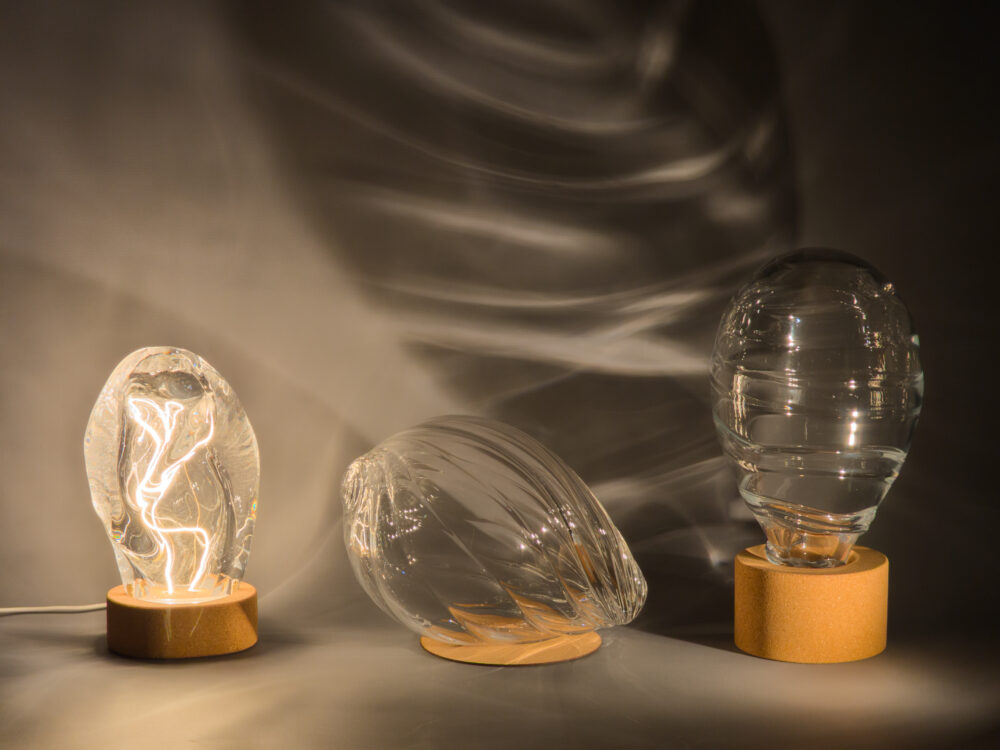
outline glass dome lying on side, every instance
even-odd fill
[[[233,389],[210,364],[191,352],[179,348],[149,347],[131,353],[116,367],[100,394],[90,417],[85,438],[85,457],[93,504],[111,539],[124,587],[135,598],[171,603],[197,603],[229,595],[245,572],[256,515],[259,478],[258,448],[253,430]]]
[[[367,593],[382,609],[415,632],[447,643],[534,642],[629,622],[638,614],[646,598],[646,583],[623,538],[586,485],[563,461],[528,435],[501,423],[478,418],[453,416],[434,419],[389,438],[350,466],[342,483],[345,506],[345,544],[356,574]]]
[[[714,419],[724,450],[738,465],[740,491],[767,535],[767,556],[775,563],[823,567],[845,563],[857,538],[866,531],[906,457],[921,406],[923,387],[918,340],[909,314],[889,281],[863,260],[837,250],[802,250],[773,260],[736,294],[720,325],[711,362]]]

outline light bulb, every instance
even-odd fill
[[[214,368],[197,355],[179,348],[151,347],[132,352],[115,368],[100,394],[90,416],[85,439],[85,457],[93,505],[110,538],[125,591],[136,599],[171,605],[204,603],[231,595],[245,573],[256,518],[259,478],[258,448],[254,432],[233,389]]]
[[[814,249],[795,252],[769,262],[736,294],[722,320],[711,359],[714,421],[725,452],[737,463],[740,493],[767,535],[766,555],[772,563],[808,567],[831,567],[847,563],[857,538],[866,531],[905,460],[921,406],[923,387],[918,340],[909,313],[890,282],[864,260],[834,250]]]
[[[537,644],[554,639],[590,634],[593,649],[601,644],[594,629],[630,622],[639,612],[646,598],[646,583],[622,536],[586,485],[564,462],[531,437],[503,423],[477,418],[452,416],[435,419],[391,437],[349,466],[343,485],[346,548],[357,577],[366,592],[385,612],[425,638],[422,642],[432,652],[461,660],[462,646],[527,645],[529,654],[538,655]],[[459,647],[449,655],[428,647],[428,640]],[[485,659],[484,663],[512,663]]]

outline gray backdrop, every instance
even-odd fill
[[[0,618],[0,745],[98,745],[111,731],[158,745],[375,747],[752,746],[799,741],[818,747],[990,746],[997,720],[996,598],[987,574],[998,515],[987,471],[995,453],[987,432],[991,387],[984,351],[996,329],[985,262],[993,245],[998,146],[984,107],[992,78],[984,18],[974,8],[724,3],[285,3],[4,3],[0,15],[0,606],[97,602],[117,579],[112,554],[89,501],[82,457],[82,432],[98,390],[119,359],[140,345],[180,345],[206,356],[236,388],[258,434],[262,465],[260,514],[247,578],[261,590],[262,642],[242,657],[174,666],[123,661],[105,653],[101,615]],[[891,648],[875,660],[833,668],[773,664],[735,653],[731,641],[731,557],[761,537],[738,501],[708,415],[706,365],[715,326],[733,288],[767,257],[797,245],[830,245],[861,254],[892,278],[914,313],[923,344],[928,397],[911,456],[866,540],[892,559]],[[442,412],[488,414],[528,430],[561,454],[591,485],[625,535],[650,581],[649,603],[634,626],[607,634],[603,651],[574,665],[507,671],[454,666],[421,654],[410,634],[380,614],[355,584],[342,549],[338,488],[348,462],[394,431]]]

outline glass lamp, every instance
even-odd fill
[[[646,598],[646,583],[621,534],[583,481],[559,458],[528,435],[502,423],[473,417],[453,416],[435,419],[392,436],[348,467],[343,484],[346,548],[360,585],[385,612],[421,636],[421,645],[433,654],[459,661],[490,664],[534,664],[578,658],[601,646],[597,629],[630,622],[639,612]]]
[[[734,297],[721,322],[713,351],[711,376],[714,420],[724,451],[736,463],[740,493],[764,531],[767,540],[761,555],[771,565],[784,570],[838,570],[846,582],[851,564],[870,557],[873,551],[854,546],[859,536],[867,530],[906,457],[921,407],[923,388],[918,339],[910,316],[891,282],[864,260],[843,252],[811,248],[782,256],[765,265]]]
[[[243,582],[256,517],[259,479],[258,449],[253,429],[231,386],[202,357],[180,348],[150,347],[133,352],[119,363],[103,388],[92,411],[85,436],[85,457],[93,504],[109,536],[123,584],[108,593],[108,648],[124,655],[154,658],[203,656],[243,650],[256,642],[256,591]]]

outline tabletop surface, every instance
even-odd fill
[[[220,747],[438,748],[445,746],[492,748],[713,748],[720,747],[905,748],[996,747],[1000,699],[996,644],[954,641],[892,642],[882,656],[840,665],[799,665],[766,661],[737,652],[724,633],[684,640],[626,627],[603,632],[603,648],[577,661],[549,666],[496,668],[452,663],[424,653],[413,635],[375,612],[359,626],[356,613],[345,615],[345,622],[286,628],[263,598],[260,643],[243,654],[181,662],[139,661],[108,654],[104,638],[104,613],[14,616],[0,619],[0,747],[94,747],[111,737],[152,747]]]

